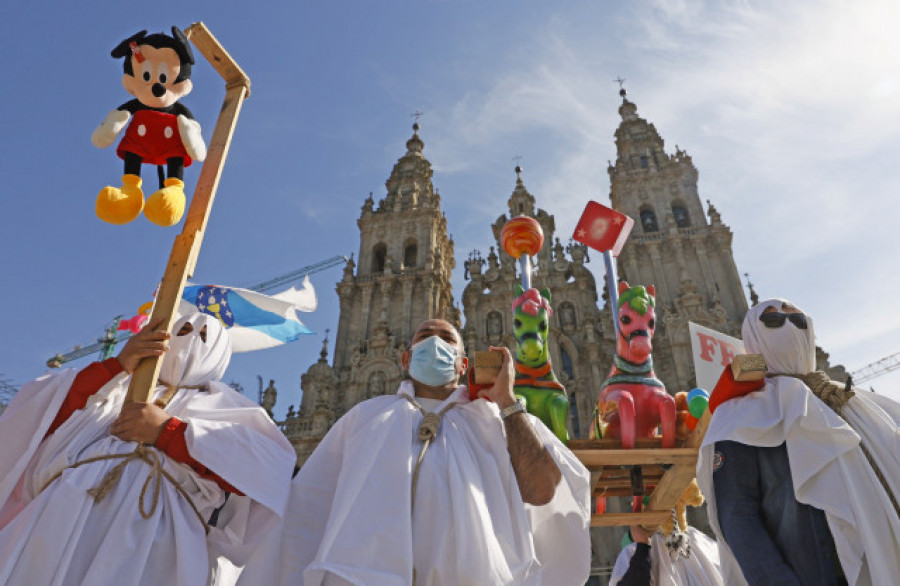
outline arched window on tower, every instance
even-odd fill
[[[366,397],[369,398],[384,395],[386,391],[386,377],[384,373],[380,371],[376,371],[369,376],[367,383]]]
[[[570,356],[564,348],[560,348],[560,355],[562,363],[562,369],[565,374],[569,380],[574,379],[574,375],[573,364]]]
[[[676,201],[672,205],[672,213],[677,227],[682,228],[691,227],[690,217],[686,208],[681,202]]]
[[[503,330],[503,326],[502,315],[497,311],[491,311],[486,318],[486,329],[489,339],[498,339],[502,336]]]
[[[640,211],[640,218],[643,231],[646,233],[659,231],[656,215],[652,208],[648,206],[643,206]]]
[[[573,304],[569,302],[565,302],[559,305],[558,312],[560,327],[567,332],[574,330],[577,326],[577,322],[575,310]]]
[[[572,426],[573,437],[578,439],[581,435],[580,428],[580,423],[578,413],[577,399],[575,393],[570,393],[569,396],[570,410],[570,414]]]
[[[379,243],[374,247],[373,252],[372,273],[384,273],[386,254],[386,245],[383,243]]]
[[[410,241],[405,245],[404,254],[404,268],[407,269],[415,268],[417,265],[417,243],[414,241]]]

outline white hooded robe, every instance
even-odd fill
[[[651,577],[654,586],[724,586],[720,567],[718,547],[716,542],[695,528],[689,526],[686,532],[691,545],[690,556],[673,561],[666,545],[666,536],[659,532],[653,534],[650,545]],[[616,560],[608,586],[617,586],[629,567],[637,545],[632,542],[622,550]]]
[[[589,504],[589,473],[567,448],[535,417],[527,417],[561,470],[562,479],[550,504],[537,507],[522,502],[506,443],[504,427],[496,405],[484,400],[469,401],[467,388],[461,385],[435,412],[452,402],[456,405],[443,415],[440,427],[423,460],[417,486],[415,512],[411,514],[411,477],[421,444],[416,433],[423,415],[401,395],[414,395],[411,383],[404,382],[396,395],[376,397],[355,406],[335,424],[294,479],[284,527],[280,559],[280,584],[312,586],[331,583],[388,586],[410,586],[415,565],[417,586],[513,585],[581,585],[590,571]]]
[[[900,486],[899,449],[897,423],[900,418],[900,406],[890,400],[858,392],[843,409],[853,428],[813,394],[805,384],[796,378],[778,376],[767,378],[764,389],[723,403],[713,414],[701,448],[697,466],[697,480],[707,500],[710,523],[718,538],[725,584],[739,586],[747,584],[719,526],[713,478],[714,445],[717,441],[730,440],[752,446],[773,447],[786,444],[796,500],[824,511],[845,576],[851,586],[896,584],[900,576],[900,519],[860,448],[860,435],[892,487]],[[764,355],[769,373],[805,374],[815,369],[815,346],[812,320],[808,318],[808,330],[800,330],[788,321],[780,328],[766,328],[758,318],[767,307],[774,305],[780,312],[785,299],[768,299],[751,308],[746,315],[742,331],[746,352]]]
[[[196,586],[206,584],[216,557],[223,554],[242,564],[259,541],[275,528],[285,506],[295,453],[287,440],[259,406],[218,381],[231,357],[227,334],[211,316],[194,315],[175,324],[191,321],[196,332],[207,325],[207,344],[194,334],[191,341],[173,337],[170,343],[173,360],[164,361],[160,378],[183,385],[209,384],[206,390],[180,389],[166,408],[167,413],[188,423],[185,438],[189,454],[247,496],[230,495],[228,510],[207,536],[193,508],[168,480],[161,479],[159,501],[149,520],[142,517],[137,502],[151,466],[138,460],[129,463],[111,490],[99,504],[88,494],[121,459],[102,460],[71,469],[73,464],[94,456],[131,453],[137,445],[109,435],[109,427],[118,416],[131,378],[123,372],[109,381],[51,435],[43,439],[75,378],[74,370],[44,376],[22,387],[0,419],[0,522],[0,584],[154,586]],[[157,451],[164,468],[185,490],[205,520],[225,501],[225,493],[217,484]],[[152,482],[145,497],[145,511],[150,510],[154,488]],[[159,386],[154,397],[159,397],[166,389]]]

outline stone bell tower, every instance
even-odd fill
[[[747,305],[731,246],[733,234],[710,202],[705,214],[698,191],[698,172],[689,155],[676,146],[675,154],[666,154],[662,139],[653,124],[638,116],[636,105],[628,100],[624,89],[619,92],[623,100],[619,110],[621,121],[615,133],[617,158],[608,168],[611,184],[610,198],[613,207],[635,219],[635,226],[618,259],[618,276],[633,285],[655,285],[657,294],[657,312],[659,324],[654,342],[655,371],[671,392],[691,389],[695,384],[688,325],[689,321],[738,337]]]
[[[412,136],[406,143],[406,153],[397,161],[386,183],[386,195],[376,203],[371,193],[364,201],[357,222],[360,232],[358,263],[350,259],[336,288],[340,299],[340,312],[332,366],[325,364],[325,355],[302,377],[303,403],[295,420],[286,422],[286,429],[302,463],[334,421],[355,404],[377,395],[395,392],[404,375],[398,360],[416,327],[425,319],[440,318],[459,326],[459,315],[454,305],[450,280],[455,263],[454,243],[447,230],[447,222],[440,206],[440,193],[433,187],[431,163],[422,155],[424,144],[418,134],[419,126],[415,123]],[[315,395],[315,401],[307,402],[307,392]],[[329,414],[327,426],[322,416],[325,412]]]

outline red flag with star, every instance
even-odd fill
[[[618,256],[634,224],[634,220],[626,215],[593,201],[589,201],[575,229],[573,238],[577,241],[601,252],[610,251],[613,256]]]

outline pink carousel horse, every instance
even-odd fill
[[[655,330],[655,291],[653,286],[640,286],[630,287],[623,281],[619,286],[618,313],[619,330],[613,367],[603,385],[590,430],[590,438],[621,438],[622,447],[628,449],[634,448],[636,437],[656,437],[658,427],[662,427],[662,448],[671,448],[675,446],[676,432],[676,410],[674,398],[668,394],[662,382],[654,374],[651,357],[652,340]]]

